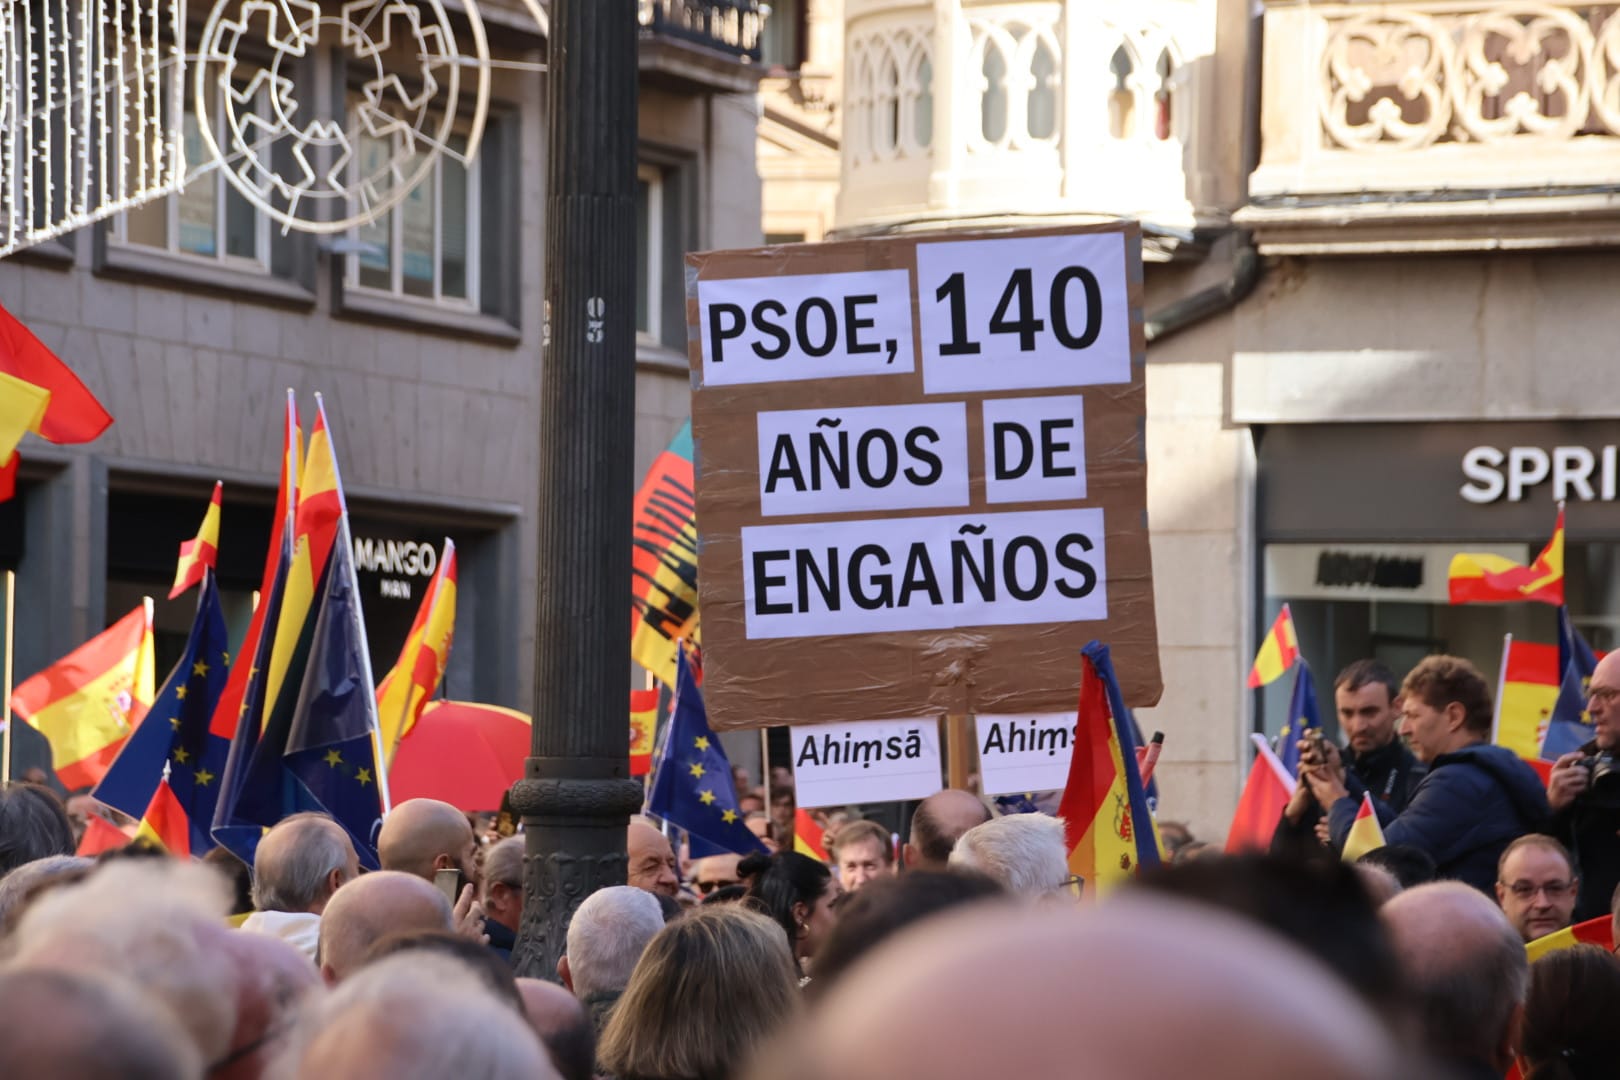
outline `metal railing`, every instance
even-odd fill
[[[761,61],[761,38],[765,16],[760,0],[639,0],[639,19],[644,35],[669,37],[727,54],[741,60],[757,63]]]

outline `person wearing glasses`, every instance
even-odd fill
[[[1563,845],[1549,835],[1529,834],[1516,840],[1505,849],[1499,861],[1496,888],[1497,901],[1509,921],[1526,943],[1571,926],[1579,883],[1571,857]]]
[[[1546,792],[1554,814],[1552,831],[1570,848],[1582,881],[1573,917],[1577,923],[1609,912],[1611,898],[1620,882],[1620,778],[1614,756],[1620,749],[1620,652],[1612,652],[1599,661],[1588,683],[1588,713],[1592,721],[1594,738],[1578,751],[1563,755],[1553,764]]]

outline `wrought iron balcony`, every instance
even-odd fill
[[[756,64],[761,60],[760,41],[765,17],[760,0],[639,0],[639,19],[645,38],[660,35]]]
[[[1620,242],[1620,8],[1620,4],[1543,0],[1408,0],[1374,3],[1301,3],[1296,0],[1265,0],[1261,162],[1250,183],[1253,205],[1239,215],[1272,251],[1370,250],[1394,247],[1447,250]]]

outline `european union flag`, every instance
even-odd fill
[[[163,777],[165,761],[169,766],[169,785],[176,802],[190,821],[190,851],[199,856],[215,845],[209,833],[229,752],[229,741],[210,732],[212,714],[225,685],[229,671],[228,634],[212,569],[205,571],[196,613],[184,652],[160,690],[151,710],[133,733],[93,793],[97,799],[139,820],[145,813]]]
[[[313,809],[329,813],[349,833],[363,865],[377,868],[376,840],[385,807],[376,755],[377,706],[352,552],[353,547],[345,516],[326,568],[325,582],[304,677],[285,743],[283,759],[295,805],[288,806],[284,814]]]
[[[1558,619],[1560,688],[1542,745],[1541,756],[1543,760],[1555,760],[1561,755],[1578,750],[1593,737],[1594,728],[1586,711],[1588,683],[1596,665],[1595,653],[1573,626],[1566,607],[1560,606]]]
[[[701,694],[693,679],[684,650],[678,648],[676,698],[646,806],[648,812],[688,832],[692,838],[728,852],[744,855],[768,850],[749,829],[739,808],[731,766],[719,741],[709,727]]]
[[[1288,718],[1279,735],[1278,757],[1290,776],[1297,775],[1300,763],[1300,752],[1297,743],[1309,729],[1320,729],[1319,713],[1310,670],[1304,659],[1300,657],[1295,666],[1296,676],[1289,707]]]

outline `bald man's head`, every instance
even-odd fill
[[[417,877],[400,872],[385,870],[362,876],[335,893],[322,915],[317,959],[321,974],[328,984],[335,984],[359,968],[373,945],[387,935],[414,930],[453,930],[451,903],[432,885]]]
[[[234,931],[219,936],[217,951],[231,966],[236,977],[236,1023],[229,1050],[210,1071],[210,1080],[254,1080],[262,1075],[270,1060],[278,1053],[305,997],[322,992],[319,976],[307,956],[283,940],[266,935]]]
[[[1075,1076],[1076,1047],[1084,1048],[1085,1076],[1198,1076],[1207,1080],[1299,1075],[1303,1061],[1318,1080],[1373,1080],[1398,1075],[1391,1039],[1365,1007],[1325,970],[1277,939],[1222,912],[1138,894],[1128,902],[1091,909],[984,906],[927,921],[873,950],[824,1001],[811,1020],[752,1074],[762,1080],[875,1080],[903,1075],[955,1080],[993,1076]],[[1174,1017],[1176,1037],[1162,1038],[1143,1028],[1143,1017]]]
[[[358,876],[358,857],[346,831],[325,813],[302,813],[290,816],[271,828],[260,840],[254,854],[253,900],[256,910],[320,914],[336,889]]]
[[[1407,980],[1421,1036],[1430,1052],[1443,1059],[1460,1061],[1504,1071],[1512,1059],[1529,983],[1528,963],[1522,940],[1501,910],[1480,891],[1456,882],[1438,882],[1409,889],[1391,899],[1380,909]]]
[[[464,813],[448,803],[432,799],[412,799],[395,806],[385,819],[378,837],[378,857],[383,869],[401,871],[432,883],[437,870],[459,869],[469,884],[479,884],[476,859],[477,843],[473,830]]]
[[[902,851],[905,865],[912,869],[946,870],[950,855],[960,837],[971,829],[991,819],[991,813],[981,800],[969,792],[958,789],[945,789],[923,800],[913,815],[909,840]]]
[[[591,1017],[573,993],[558,985],[534,978],[520,978],[516,981],[528,1021],[541,1040],[563,1080],[590,1080],[594,1072],[596,1033]]]

